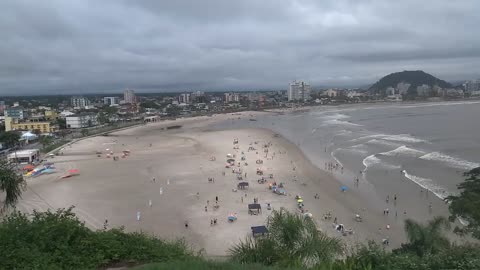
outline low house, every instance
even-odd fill
[[[39,149],[28,149],[26,150],[21,150],[8,154],[7,159],[9,162],[25,164],[29,164],[34,163],[39,161],[40,152]]]

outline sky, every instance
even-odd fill
[[[390,73],[405,70],[422,70],[447,81],[480,78],[480,1],[419,0],[349,0],[177,0],[173,1],[153,0],[47,0],[1,0],[0,5],[0,95],[94,93],[115,93],[127,88],[142,92],[205,90],[241,90],[286,89],[290,81],[303,80],[315,87],[336,86],[366,86]]]

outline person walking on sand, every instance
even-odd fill
[[[387,205],[389,202],[389,195],[387,195],[386,200]]]
[[[215,197],[216,203],[218,203],[218,196]]]
[[[208,207],[206,206],[204,208],[206,213],[207,211],[208,213]]]
[[[156,178],[154,176],[152,180],[153,182],[154,184],[156,182]]]
[[[141,217],[141,212],[139,211],[137,211],[136,217],[137,221],[140,221]]]
[[[148,202],[149,207],[152,207],[152,201],[151,198]]]

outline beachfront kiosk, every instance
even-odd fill
[[[26,164],[31,164],[39,161],[39,156],[40,154],[39,149],[29,149],[25,150],[21,150],[8,154],[7,158],[9,162],[15,163]]]

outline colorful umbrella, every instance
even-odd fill
[[[77,169],[72,169],[68,170],[68,173],[71,174],[78,174],[79,172],[79,170]]]
[[[348,188],[348,187],[344,185],[341,186],[341,191],[344,192],[349,189]]]
[[[29,164],[29,165],[24,166],[23,169],[24,170],[33,170],[35,167],[34,166]]]

